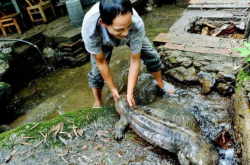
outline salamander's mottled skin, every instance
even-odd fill
[[[117,111],[120,115],[120,120],[115,124],[116,132],[115,139],[122,139],[124,136],[124,130],[129,123],[135,132],[144,139],[153,145],[158,146],[169,151],[177,154],[179,161],[182,165],[188,165],[192,164],[197,165],[215,165],[218,159],[218,155],[216,151],[214,151],[208,143],[202,139],[200,135],[196,133],[192,130],[185,128],[175,123],[160,117],[153,114],[147,114],[143,109],[136,107],[130,107],[127,101],[125,94],[122,94],[120,98],[116,102],[115,106]]]

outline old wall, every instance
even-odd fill
[[[182,83],[197,84],[201,84],[204,93],[208,93],[212,91],[212,90],[216,90],[220,93],[224,95],[229,95],[233,93],[233,89],[235,85],[236,81],[236,76],[240,66],[241,66],[242,59],[234,57],[226,56],[215,54],[206,53],[206,54],[201,53],[187,52],[175,50],[170,50],[163,47],[159,47],[158,51],[161,56],[162,60],[162,68],[165,75],[175,79]]]
[[[162,60],[162,66],[163,74],[182,83],[193,85],[193,84],[202,85],[203,93],[208,94],[212,91],[217,91],[221,94],[230,96],[232,93],[232,100],[233,104],[231,112],[233,117],[234,128],[235,134],[235,150],[236,162],[240,163],[241,162],[245,165],[250,164],[250,109],[249,105],[250,91],[250,81],[246,79],[248,79],[250,72],[242,70],[243,60],[239,57],[234,57],[226,56],[215,54],[206,54],[174,50],[170,50],[160,46],[158,47],[158,51],[161,56]]]
[[[236,148],[239,149],[235,151],[238,153],[242,153],[242,164],[246,165],[249,164],[250,164],[250,114],[249,103],[249,99],[247,95],[246,87],[242,86],[238,88],[237,88],[235,93],[232,98],[233,98],[234,115],[234,126],[235,132]],[[250,84],[250,81],[246,82],[244,83]],[[240,147],[242,151],[239,150]]]

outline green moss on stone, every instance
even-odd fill
[[[176,58],[169,58],[170,63],[174,64],[178,62],[177,61]]]
[[[32,143],[34,142],[43,140],[43,138],[39,132],[39,131],[43,133],[44,134],[48,133],[52,127],[57,125],[62,122],[64,122],[64,127],[63,131],[66,132],[72,132],[72,123],[69,122],[74,122],[75,126],[82,127],[89,123],[90,123],[100,118],[105,118],[115,113],[116,112],[114,107],[106,107],[108,108],[93,109],[77,110],[79,111],[70,112],[62,115],[52,120],[47,121],[43,122],[40,122],[38,126],[31,130],[30,129],[38,123],[30,123],[0,134],[0,149],[7,148],[13,148],[11,147],[20,145],[18,141],[12,139],[22,139],[19,137],[33,137],[33,139],[25,139],[21,141],[23,141]],[[53,137],[54,136],[50,135],[47,140],[48,142],[53,144],[53,146],[60,146],[63,144],[59,141],[55,141],[57,142],[53,143]]]
[[[0,53],[0,60],[7,61],[12,57],[8,54],[6,54]]]
[[[237,87],[241,85],[244,80],[248,80],[250,75],[250,73],[244,69],[241,69],[238,74],[237,77],[237,84],[236,85]]]

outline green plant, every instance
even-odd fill
[[[242,68],[238,73],[237,77],[237,81],[236,86],[237,87],[242,84],[243,81],[245,80],[249,80],[249,75],[250,75],[248,71],[248,69],[244,68],[246,69]]]
[[[242,47],[234,48],[234,51],[240,52],[240,57],[246,57],[245,62],[249,62],[250,60],[250,43],[244,42],[244,46],[246,47]]]

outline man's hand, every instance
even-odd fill
[[[127,100],[130,106],[135,106],[135,102],[133,94],[131,95],[127,94]]]
[[[111,92],[115,101],[117,101],[117,100],[120,96],[117,89],[115,88],[111,90]]]

